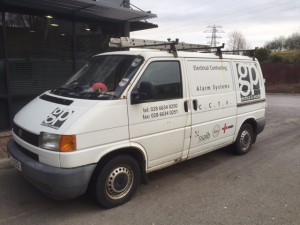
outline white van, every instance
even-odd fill
[[[57,199],[73,198],[86,192],[87,188],[91,189],[100,205],[106,208],[118,206],[128,201],[134,194],[141,180],[146,184],[148,173],[212,151],[231,144],[237,154],[244,154],[249,151],[258,134],[263,131],[265,124],[265,94],[264,81],[258,60],[245,56],[179,51],[173,52],[149,50],[111,52],[97,55],[64,85],[53,90],[47,91],[33,100],[17,113],[14,119],[13,138],[8,144],[8,151],[12,162],[30,182],[48,196]]]

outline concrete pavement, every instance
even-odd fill
[[[6,146],[7,142],[11,137],[11,136],[10,132],[0,132],[0,162],[2,158],[3,159],[6,159],[8,157],[7,152]]]
[[[0,171],[12,167],[9,161],[7,153],[7,147],[6,149],[7,142],[11,137],[11,136],[10,132],[1,132],[0,135]]]

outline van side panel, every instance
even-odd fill
[[[265,106],[266,108],[265,97],[266,99],[265,92],[264,81],[260,67],[258,61],[233,61],[233,70],[237,93],[236,91],[237,103],[237,130],[235,135],[235,139],[242,124],[248,119],[252,119],[256,121],[265,117]]]
[[[233,142],[236,125],[236,98],[235,89],[232,76],[230,62],[225,60],[220,61],[219,59],[213,60],[187,59],[186,63],[187,65],[192,108],[192,127],[191,144],[189,154],[189,158],[193,157],[229,144]]]

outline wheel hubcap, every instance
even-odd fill
[[[121,166],[113,170],[109,175],[106,181],[106,191],[109,197],[113,199],[119,199],[125,196],[130,190],[133,184],[133,171],[129,168]]]
[[[248,130],[244,130],[241,135],[240,142],[240,146],[242,151],[247,151],[250,146],[251,142],[251,136],[249,131]]]

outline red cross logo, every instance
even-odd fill
[[[224,132],[225,134],[226,132],[226,131],[228,128],[226,124],[226,122],[224,126],[222,129]]]

